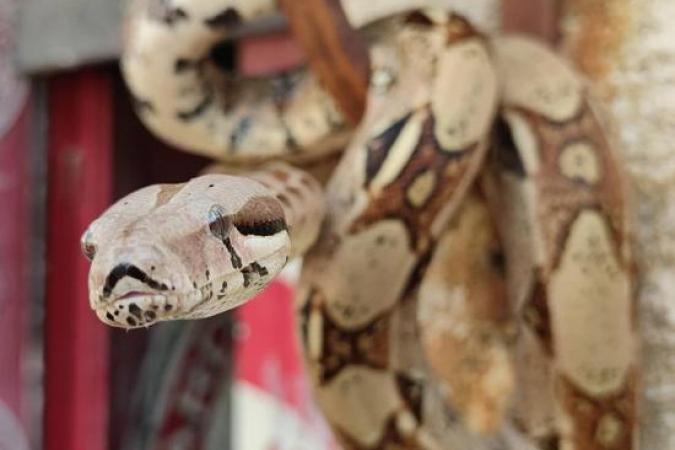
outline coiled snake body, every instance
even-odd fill
[[[485,38],[460,16],[438,11],[401,13],[367,26],[363,32],[369,43],[373,75],[365,117],[353,132],[311,73],[300,72],[272,80],[242,80],[220,76],[207,56],[237,23],[269,14],[275,6],[267,1],[155,0],[135,5],[128,26],[123,68],[141,118],[154,133],[178,146],[223,161],[263,161],[278,157],[297,162],[325,157],[349,142],[324,191],[310,174],[282,162],[264,164],[244,177],[211,173],[179,185],[150,186],[123,198],[92,224],[83,236],[83,250],[92,260],[89,284],[92,309],[108,324],[128,328],[148,326],[159,321],[206,317],[238,306],[264,287],[293,255],[305,255],[297,306],[300,333],[318,402],[345,448],[363,450],[501,448],[505,433],[487,439],[472,432],[517,428],[523,447],[557,441],[562,449],[634,449],[637,381],[629,248],[621,174],[608,140],[579,77],[547,48],[521,37]]]

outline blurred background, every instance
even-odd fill
[[[48,449],[53,450],[155,449],[320,450],[336,448],[312,402],[298,355],[292,319],[293,276],[292,272],[237,312],[198,322],[163,324],[146,331],[123,332],[104,327],[89,310],[86,286],[88,263],[80,254],[79,238],[88,223],[116,199],[149,183],[185,181],[209,162],[168,147],[149,134],[137,120],[115,62],[120,50],[122,0],[0,0],[0,450]],[[529,32],[561,47],[591,79],[598,96],[615,117],[634,196],[641,321],[644,332],[645,398],[643,441],[646,450],[675,450],[675,235],[672,231],[675,217],[675,57],[675,5],[667,0],[618,0],[611,2],[588,0],[410,0],[410,5],[451,4],[491,33],[501,29]],[[261,75],[302,64],[302,54],[290,37],[281,15],[251,30],[244,29],[229,45],[233,70]]]

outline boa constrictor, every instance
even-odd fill
[[[243,80],[220,75],[212,56],[237,24],[269,14],[276,7],[269,1],[153,0],[135,5],[129,24],[122,67],[142,120],[158,136],[180,147],[227,162],[252,162],[281,158],[298,163],[327,156],[349,142],[325,189],[302,169],[278,162],[243,176],[208,174],[183,184],[149,186],[122,199],[95,221],[83,235],[83,250],[92,261],[89,282],[91,305],[103,322],[123,328],[145,327],[160,321],[211,316],[240,305],[265,286],[293,255],[305,255],[297,306],[300,334],[319,405],[346,449],[502,449],[507,439],[503,432],[487,439],[471,431],[496,431],[509,422],[522,431],[518,448],[635,449],[637,380],[629,246],[621,173],[611,147],[579,77],[547,48],[521,37],[485,38],[460,16],[436,11],[401,13],[363,28],[371,52],[372,84],[364,119],[353,132],[311,73],[301,71],[269,80]],[[352,2],[346,3],[352,23],[367,23]]]

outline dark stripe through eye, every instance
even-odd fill
[[[213,205],[209,211],[208,215],[209,227],[211,233],[221,241],[225,240],[228,236],[231,225],[231,220],[230,216],[226,215],[224,209],[218,205]]]

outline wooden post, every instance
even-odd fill
[[[49,96],[47,235],[45,361],[46,380],[45,397],[45,450],[103,450],[107,448],[108,397],[108,331],[90,310],[86,283],[89,264],[80,252],[79,237],[89,223],[109,205],[111,194],[111,162],[112,132],[110,82],[108,74],[94,70],[84,70],[79,72],[55,76],[48,84]]]

